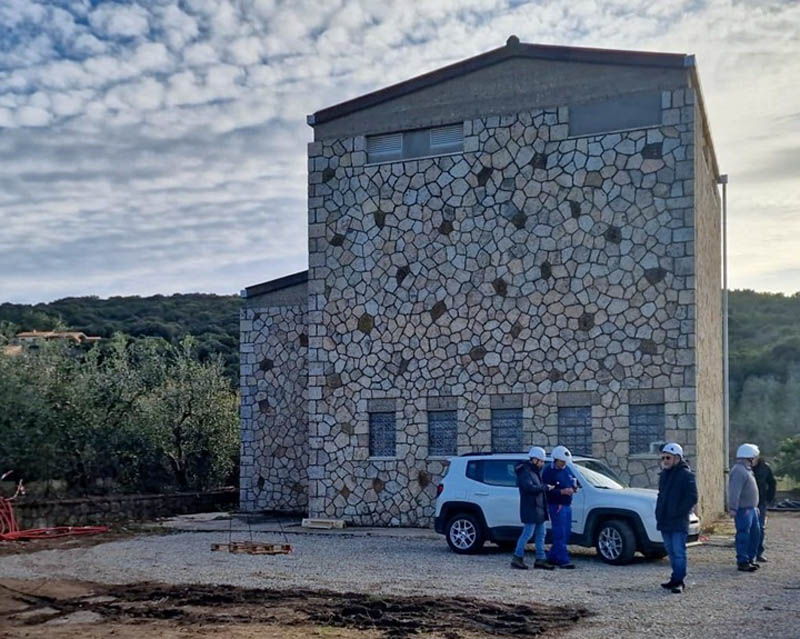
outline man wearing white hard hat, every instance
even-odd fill
[[[553,569],[553,566],[546,561],[544,548],[545,536],[545,526],[548,519],[547,504],[545,493],[549,487],[542,483],[541,472],[546,460],[546,454],[543,448],[534,445],[529,451],[530,461],[518,464],[515,469],[520,496],[520,518],[523,524],[523,530],[518,540],[514,554],[511,561],[511,568],[524,569],[528,568],[524,561],[524,548],[533,535],[535,545],[535,557],[534,568]]]
[[[551,453],[553,461],[544,471],[542,476],[544,483],[553,487],[547,491],[548,506],[551,525],[552,542],[548,556],[548,561],[559,568],[570,569],[576,568],[570,559],[567,546],[571,535],[571,510],[572,496],[578,489],[578,482],[577,478],[568,465],[572,458],[570,451],[564,446],[556,446]]]
[[[668,443],[662,448],[661,459],[662,470],[660,475],[656,511],[657,529],[661,532],[672,570],[671,578],[660,586],[676,594],[683,592],[687,566],[686,544],[688,536],[689,515],[699,499],[695,477],[684,457],[684,451],[678,443]]]
[[[737,451],[737,463],[731,468],[729,478],[728,503],[729,514],[734,518],[736,527],[736,558],[738,571],[753,572],[760,566],[755,562],[761,538],[758,513],[759,493],[757,482],[752,469],[753,461],[759,456],[760,452],[757,446],[749,443],[740,445]]]

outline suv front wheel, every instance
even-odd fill
[[[481,549],[485,541],[485,536],[482,524],[477,516],[470,513],[459,513],[449,520],[446,527],[446,536],[447,542],[451,550],[459,554],[470,554],[475,553]]]
[[[632,559],[636,550],[636,539],[633,531],[627,522],[615,519],[602,522],[597,532],[595,545],[598,553],[603,561],[610,564],[617,565],[628,564]]]

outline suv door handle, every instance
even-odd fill
[[[479,496],[488,496],[489,494],[489,492],[477,492],[477,490],[474,494],[474,495]]]

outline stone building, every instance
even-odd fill
[[[659,442],[681,442],[698,474],[701,516],[708,517],[723,509],[723,458],[719,176],[693,56],[523,44],[512,36],[504,47],[309,115],[315,139],[308,147],[309,271],[248,288],[242,318],[242,509],[298,510],[366,525],[429,525],[447,456],[474,451],[522,451],[533,445],[566,444],[575,453],[600,457],[636,487],[656,484]]]

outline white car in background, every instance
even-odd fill
[[[503,547],[512,548],[523,528],[519,515],[519,497],[515,469],[516,465],[528,459],[526,454],[470,454],[451,458],[446,474],[438,487],[434,526],[436,531],[445,535],[449,546],[454,552],[462,554],[475,553],[489,540]],[[655,510],[657,490],[627,487],[602,461],[585,457],[574,457],[571,466],[578,478],[581,489],[574,495],[572,503],[572,533],[569,544],[596,548],[601,558],[609,564],[628,564],[637,551],[650,558],[663,558],[666,554],[661,533],[656,529]],[[700,529],[700,520],[693,512],[690,516],[689,542],[697,541]]]

